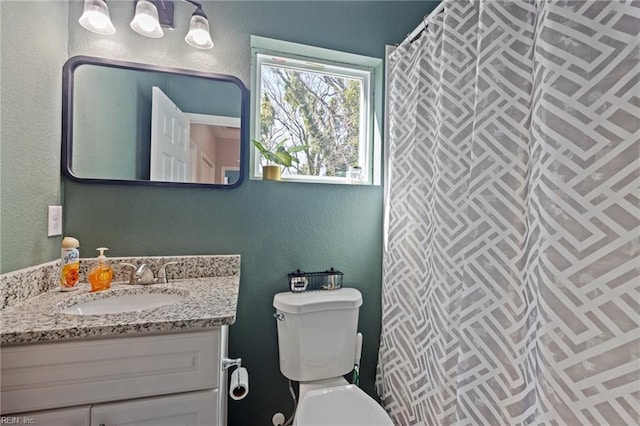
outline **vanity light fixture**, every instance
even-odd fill
[[[135,7],[135,14],[129,26],[136,32],[144,36],[152,38],[161,38],[164,34],[159,19],[158,10],[152,2],[147,0],[137,0]]]
[[[115,28],[112,23],[110,17],[108,7],[105,0],[84,0],[84,10],[82,15],[79,19],[79,23],[86,29],[95,33],[103,35],[111,35],[115,33]]]
[[[144,36],[152,38],[161,38],[164,34],[163,28],[174,28],[174,7],[173,0],[135,0],[135,13],[130,25],[134,31]],[[99,34],[110,35],[116,33],[109,17],[109,13],[105,0],[85,0],[84,12],[79,21],[84,28]],[[195,6],[196,10],[191,17],[189,30],[185,38],[186,42],[193,47],[201,49],[209,49],[213,47],[208,20],[200,4],[192,0],[182,0]]]
[[[209,22],[200,5],[196,3],[194,3],[197,7],[191,18],[189,31],[185,39],[188,44],[194,47],[202,49],[209,49],[213,47],[213,43],[210,34]]]

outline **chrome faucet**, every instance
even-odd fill
[[[156,281],[154,274],[151,268],[147,264],[143,263],[143,264],[139,265],[133,273],[130,281],[130,285],[132,283],[145,285],[150,284],[154,284]]]
[[[145,263],[143,263],[138,266],[128,263],[121,263],[122,266],[127,266],[133,268],[130,278],[129,285],[133,284],[144,285],[160,283],[168,283],[166,272],[166,267],[170,265],[174,265],[179,262],[167,262],[160,267],[156,278],[150,266]]]

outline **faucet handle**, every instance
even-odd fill
[[[168,283],[168,280],[166,274],[166,267],[170,265],[175,265],[179,263],[180,262],[174,261],[172,262],[168,262],[162,265],[159,269],[157,275],[157,283]]]
[[[130,276],[129,284],[135,284],[135,279],[134,277],[137,266],[131,263],[121,262],[119,266],[130,267],[132,268]]]

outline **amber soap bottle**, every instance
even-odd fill
[[[89,281],[91,285],[91,292],[106,290],[110,288],[113,277],[113,270],[107,262],[107,259],[103,252],[109,248],[101,247],[97,249],[100,253],[97,259],[98,260],[98,264],[92,267],[89,273]]]

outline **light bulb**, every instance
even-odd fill
[[[202,49],[209,49],[213,47],[213,43],[210,34],[209,23],[203,11],[199,7],[192,16],[190,24],[190,28],[185,40],[191,46]]]
[[[83,13],[79,20],[80,25],[86,29],[92,32],[103,35],[111,35],[115,33],[115,28],[111,22],[107,5],[104,0],[85,0]]]
[[[129,26],[136,32],[144,36],[152,38],[158,38],[163,37],[164,33],[160,25],[158,17],[158,12],[154,4],[146,0],[139,0],[136,4],[135,13],[134,17]]]

